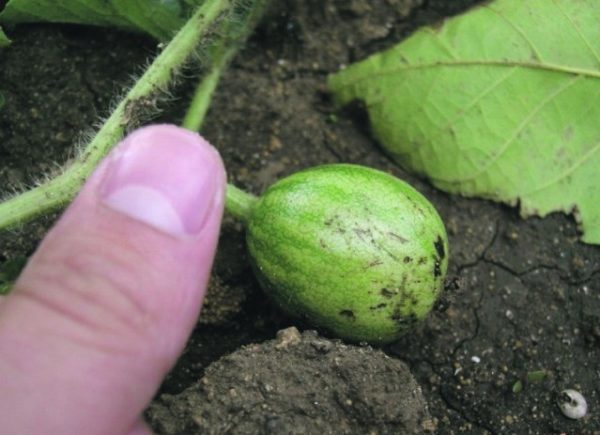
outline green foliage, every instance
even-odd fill
[[[517,380],[513,385],[512,388],[512,392],[515,394],[519,394],[523,389],[523,383],[521,380]]]
[[[4,24],[16,24],[28,22],[52,22],[81,24],[103,26],[111,26],[148,33],[158,40],[168,40],[176,30],[182,26],[193,7],[202,4],[202,0],[188,1],[178,0],[43,0],[10,0],[0,15],[0,22]]]
[[[9,39],[3,31],[1,27],[0,28],[0,48],[7,46],[10,44],[10,40]]]
[[[329,85],[340,104],[359,98],[366,103],[374,133],[393,158],[406,168],[429,177],[434,185],[449,192],[482,197],[521,206],[522,216],[543,216],[555,211],[574,212],[583,230],[583,242],[600,244],[600,104],[600,3],[595,0],[529,0],[498,0],[478,7],[435,28],[424,28],[388,51],[375,55],[332,76]]]
[[[543,369],[541,370],[536,370],[527,372],[526,376],[522,379],[517,380],[512,387],[512,391],[515,395],[521,393],[523,389],[526,384],[534,384],[542,382],[548,378],[552,374],[547,370]]]
[[[527,375],[527,381],[531,383],[538,383],[543,381],[549,376],[549,372],[546,370],[541,369],[543,370],[537,370],[528,372]]]

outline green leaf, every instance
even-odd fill
[[[406,168],[430,178],[434,185],[449,192],[482,197],[520,206],[522,216],[545,215],[554,211],[574,212],[583,230],[583,242],[600,244],[600,97],[600,5],[597,0],[497,0],[474,9],[463,15],[447,21],[437,28],[424,28],[393,48],[350,67],[330,77],[329,86],[340,104],[359,98],[366,103],[374,133],[393,158]]]
[[[191,8],[190,2],[181,0],[39,0],[10,0],[0,15],[0,23],[9,24],[16,24],[30,22],[55,22],[117,27],[145,32],[160,40],[168,40],[172,35],[184,22]],[[203,0],[194,0],[195,5],[201,4]]]
[[[549,372],[546,370],[534,370],[536,371],[531,371],[527,373],[527,381],[531,383],[536,383],[540,382],[544,380],[549,376]]]
[[[512,392],[516,394],[520,393],[523,389],[523,384],[521,380],[517,380],[513,385],[512,388]]]
[[[5,47],[9,45],[11,41],[10,40],[3,31],[1,27],[0,28],[0,48]]]

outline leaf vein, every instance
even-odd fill
[[[541,186],[535,188],[527,192],[522,194],[521,196],[527,196],[547,188],[572,174],[574,172],[581,166],[589,160],[595,154],[600,150],[600,141],[586,153],[577,161],[566,170],[553,179],[550,180]]]
[[[565,178],[571,174],[582,165],[596,153],[600,148],[600,141],[598,141],[589,151],[584,154],[582,158],[577,161],[564,171],[554,178],[548,181],[542,185],[528,191],[519,194],[524,197],[545,189]],[[595,94],[593,99],[591,99],[592,103],[585,111],[580,118],[588,114],[590,110],[594,109],[596,107],[594,103],[600,93],[600,91]]]
[[[570,15],[566,13],[559,2],[553,1],[556,5],[558,10],[564,15],[573,27],[577,33],[580,38],[594,57],[600,66],[600,56],[598,53],[590,43],[583,33],[581,33],[581,29],[579,27],[573,20]]]
[[[370,71],[368,75],[360,76],[352,80],[348,80],[339,87],[336,92],[340,89],[349,87],[366,80],[372,81],[374,77],[383,77],[393,75],[407,71],[431,68],[451,68],[477,66],[501,67],[508,68],[519,67],[527,69],[541,70],[556,73],[580,76],[588,78],[600,79],[600,70],[585,69],[546,63],[542,64],[532,62],[516,61],[502,61],[476,60],[445,61],[397,66],[384,71],[378,71],[374,72]]]
[[[489,86],[483,90],[471,100],[468,104],[461,108],[460,113],[446,124],[442,126],[436,128],[440,133],[447,129],[461,119],[474,107],[484,98],[496,89],[501,85],[513,75],[515,71],[518,71],[518,68],[511,68],[507,73],[503,75]]]
[[[452,182],[462,182],[472,180],[479,176],[489,169],[493,164],[497,162],[502,155],[515,143],[518,136],[527,126],[536,114],[555,98],[575,84],[582,76],[578,76],[562,84],[545,98],[540,101],[521,122],[506,141],[501,146],[498,153],[477,171],[469,176],[452,179],[437,178],[432,176],[431,178],[439,181]]]
[[[408,123],[412,123],[414,119],[418,118],[421,113],[426,114],[425,109],[429,105],[425,103],[431,103],[429,100],[433,91],[439,80],[440,75],[435,75],[430,83],[428,88],[425,94],[422,98],[423,104],[420,105],[418,109],[412,112],[412,116],[407,120]]]
[[[451,58],[455,60],[459,58],[453,50],[446,42],[446,41],[441,38],[439,34],[429,27],[427,27],[423,30],[431,36],[433,40],[449,54]]]
[[[494,13],[501,19],[509,25],[515,32],[519,34],[522,38],[530,47],[533,52],[535,57],[543,63],[543,59],[540,51],[530,38],[528,37],[526,32],[512,20],[507,17],[502,13],[488,5],[489,6],[484,6],[486,9]]]

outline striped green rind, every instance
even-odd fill
[[[297,173],[274,184],[259,200],[248,223],[247,241],[252,260],[261,284],[277,304],[290,314],[304,318],[310,323],[348,340],[381,343],[393,341],[430,311],[441,290],[448,263],[448,241],[442,220],[427,199],[406,183],[383,172],[360,166],[342,164],[321,166]]]

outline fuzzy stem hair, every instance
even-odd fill
[[[90,142],[83,150],[74,163],[58,176],[26,192],[0,203],[0,229],[9,228],[26,222],[37,216],[48,213],[61,207],[72,199],[99,162],[122,137],[127,128],[136,123],[136,114],[155,99],[156,95],[169,87],[177,72],[193,54],[202,39],[233,7],[233,0],[206,0],[179,31],[120,102]]]
[[[222,36],[216,40],[209,52],[209,65],[208,70],[198,84],[182,123],[182,126],[193,131],[200,131],[214,93],[222,75],[233,58],[247,39],[251,31],[262,16],[269,0],[254,0],[240,3],[239,10],[234,12],[237,17],[225,25],[225,30]]]

